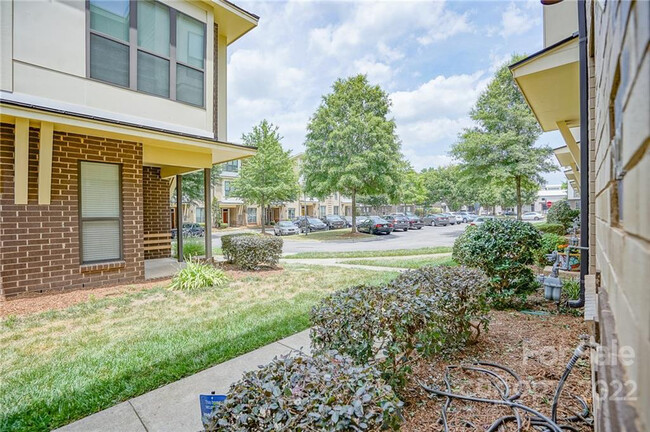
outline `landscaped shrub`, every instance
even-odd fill
[[[554,202],[548,211],[547,216],[547,222],[550,224],[561,224],[565,230],[572,226],[574,220],[580,215],[580,211],[571,209],[567,201],[565,200]]]
[[[549,233],[553,234],[562,235],[566,234],[567,230],[565,228],[562,224],[554,223],[553,224],[549,223],[544,223],[542,224],[536,224],[534,225],[540,232],[545,233]]]
[[[545,266],[549,263],[546,260],[546,255],[551,253],[556,250],[558,246],[563,245],[568,243],[568,242],[565,236],[555,234],[551,233],[544,233],[541,238],[541,245],[539,249],[535,252],[537,264],[541,266]]]
[[[478,326],[487,324],[486,314],[485,288],[487,281],[480,271],[466,268],[448,267],[425,267],[420,269],[408,272],[388,285],[380,286],[358,286],[339,291],[324,299],[312,310],[311,319],[313,326],[311,334],[313,351],[326,350],[336,350],[350,356],[360,364],[375,363],[379,356],[383,357],[377,366],[382,370],[383,376],[394,388],[399,389],[405,384],[410,365],[417,353],[430,354],[463,345],[470,337],[473,320]]]
[[[498,220],[489,220],[474,228],[468,228],[455,242],[453,252],[453,258],[461,264],[482,269],[488,275],[490,282],[489,295],[494,306],[499,307],[512,306],[515,300],[525,300],[526,296],[537,288],[538,284],[532,271],[528,266],[535,262],[535,252],[541,247],[541,234],[533,225],[522,221],[504,219]]]
[[[223,286],[228,282],[228,278],[223,271],[214,267],[212,264],[191,259],[186,262],[186,266],[174,275],[170,287],[176,290],[184,290],[188,291],[201,289],[211,287],[219,287]]]
[[[231,260],[229,253],[232,249],[231,240],[236,237],[243,236],[253,236],[258,235],[254,233],[251,232],[247,233],[239,233],[224,235],[221,238],[222,252],[226,260],[230,262]]]
[[[386,429],[397,429],[401,420],[401,403],[391,388],[381,378],[378,371],[372,367],[355,365],[351,359],[335,353],[324,353],[313,358],[301,355],[280,357],[258,370],[246,373],[243,378],[232,386],[224,402],[216,405],[206,430],[211,432],[232,431],[340,431],[355,430],[374,431]]]
[[[276,266],[279,261],[282,251],[283,242],[281,238],[268,236],[256,235],[240,235],[236,236],[223,236],[228,238],[225,243],[222,236],[222,248],[224,255],[229,262],[245,270],[252,270],[257,269],[261,266],[267,266],[271,267]]]

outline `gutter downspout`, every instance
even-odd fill
[[[580,90],[580,175],[581,182],[580,189],[581,208],[580,219],[580,296],[578,300],[569,301],[568,306],[574,308],[584,307],[585,301],[585,277],[589,271],[589,155],[589,117],[588,94],[587,37],[586,6],[585,0],[578,0],[577,4],[578,10],[579,38],[579,68]]]

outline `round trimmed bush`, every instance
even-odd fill
[[[541,245],[541,234],[533,225],[522,221],[503,219],[493,219],[478,226],[469,228],[455,241],[453,251],[453,258],[458,262],[465,265],[482,269],[488,276],[490,283],[489,295],[494,306],[499,307],[511,306],[515,299],[525,300],[526,296],[537,288],[538,284],[533,273],[529,266],[535,263],[536,253]]]
[[[547,216],[547,222],[550,224],[559,224],[563,226],[565,230],[572,226],[574,219],[580,215],[580,211],[571,209],[570,206],[566,200],[561,200],[553,204],[548,211]]]
[[[281,238],[254,234],[244,235],[238,235],[222,236],[222,250],[227,261],[245,270],[253,270],[258,269],[262,266],[275,267],[278,263],[282,252],[283,242]]]
[[[246,373],[240,381],[232,385],[225,401],[216,405],[205,430],[210,432],[299,430],[308,431],[339,431],[356,430],[375,431],[387,429],[398,429],[402,418],[400,413],[402,404],[389,385],[382,380],[378,371],[369,365],[358,366],[349,358],[330,351],[314,357],[301,355],[280,357],[256,371]]]

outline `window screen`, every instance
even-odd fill
[[[120,166],[116,164],[110,164],[90,162],[80,162],[79,176],[80,206],[81,224],[80,228],[82,248],[82,263],[89,263],[121,259],[121,201],[120,178]]]

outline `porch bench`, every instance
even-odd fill
[[[144,234],[144,251],[163,250],[169,250],[171,253],[171,232],[165,233],[156,233]]]

